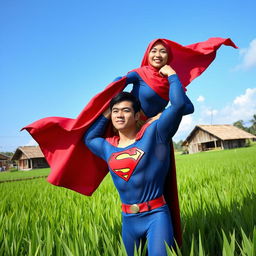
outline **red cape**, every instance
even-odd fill
[[[82,139],[84,134],[87,129],[108,106],[110,101],[116,94],[124,89],[126,82],[126,78],[125,77],[120,80],[109,85],[105,90],[94,97],[76,119],[72,119],[59,117],[50,117],[39,120],[23,128],[27,130],[38,143],[45,157],[51,168],[51,172],[47,179],[51,184],[68,188],[80,193],[90,196],[97,188],[108,171],[107,165],[104,161],[93,154],[85,145]]]
[[[64,187],[89,196],[95,191],[108,171],[106,163],[101,159],[94,155],[90,151],[84,144],[82,139],[85,132],[95,120],[108,106],[110,101],[114,96],[125,88],[126,80],[126,76],[119,81],[111,83],[105,90],[94,97],[76,119],[57,117],[44,118],[24,127],[39,144],[42,151],[51,168],[51,172],[47,179],[51,184]],[[157,39],[150,43],[144,56],[141,68],[136,70],[145,82],[150,86],[163,98],[168,98],[169,87],[165,85],[167,79],[161,77],[148,66],[147,57],[148,53],[156,41],[161,40],[166,46],[171,56],[168,61],[170,65],[174,68],[183,84],[187,85],[204,71],[214,59],[218,48],[223,44],[237,48],[230,39],[212,38],[207,41],[186,46],[182,46],[166,39]],[[173,171],[175,177],[171,177],[173,183],[177,189],[176,178],[176,174]],[[170,203],[175,206],[175,200],[178,202],[178,198]],[[176,223],[179,217],[175,221]]]

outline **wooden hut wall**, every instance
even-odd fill
[[[8,161],[6,160],[0,160],[0,167],[5,166],[9,165],[8,164]]]
[[[22,152],[21,151],[21,155],[19,159],[22,160],[28,159],[28,157]]]
[[[191,142],[188,146],[189,155],[190,154],[199,152],[199,145],[201,144],[191,144]]]
[[[33,159],[32,160],[33,164],[33,168],[48,168],[49,166],[46,160],[44,159],[46,158],[35,158]]]
[[[18,169],[23,170],[28,170],[32,168],[31,164],[31,160],[29,159],[22,159],[17,162],[19,162]]]
[[[23,170],[27,170],[32,168],[31,164],[31,160],[29,159],[28,158],[23,152],[21,152],[21,156],[19,158],[18,165],[18,169]]]
[[[200,129],[198,129],[195,133],[190,142],[191,143],[196,144],[200,143],[204,143],[214,141],[218,140],[217,139],[217,138],[204,131],[203,131]]]
[[[27,164],[26,166],[27,161],[23,159],[24,160],[19,160],[18,163],[18,169],[22,170],[27,168]]]
[[[224,149],[229,149],[241,147],[244,147],[246,143],[246,140],[244,139],[238,139],[236,140],[229,140],[223,141],[223,145]]]
[[[10,162],[10,157],[6,156],[2,154],[0,154],[0,167],[1,167],[5,166],[5,170],[7,170],[9,166]]]
[[[189,142],[188,148],[189,154],[194,153],[202,151],[206,149],[205,143],[212,142],[216,145],[218,143],[216,143],[218,139],[215,137],[206,132],[201,130],[202,129],[197,129]],[[202,145],[203,144],[205,145]]]

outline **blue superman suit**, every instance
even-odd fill
[[[117,147],[102,137],[109,120],[102,116],[92,125],[85,135],[84,140],[88,148],[95,154],[107,162],[114,183],[119,193],[122,203],[127,204],[146,202],[162,196],[164,192],[164,186],[171,162],[170,155],[170,143],[171,139],[177,130],[186,107],[186,96],[177,75],[173,75],[168,78],[171,87],[169,94],[171,104],[168,108],[164,110],[159,119],[151,123],[145,131],[142,137],[127,147],[123,148]],[[165,242],[171,247],[174,243],[172,222],[170,213],[167,204],[155,209],[147,212],[134,214],[122,212],[122,236],[128,255],[133,255],[135,244],[138,248],[140,241],[148,240],[148,251],[149,255],[166,255]],[[190,110],[194,109],[191,103]],[[135,93],[135,85],[132,92]]]

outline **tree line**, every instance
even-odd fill
[[[6,156],[12,157],[14,154],[13,152],[0,152],[2,154]]]
[[[249,122],[250,125],[248,126],[246,126],[244,121],[243,120],[239,120],[233,123],[233,125],[241,129],[254,135],[256,135],[256,114],[254,114],[252,119]]]

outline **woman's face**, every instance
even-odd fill
[[[148,60],[150,65],[154,67],[159,69],[165,65],[167,64],[168,58],[168,53],[166,47],[165,47],[159,42],[160,43],[156,43],[152,48],[149,53]]]

